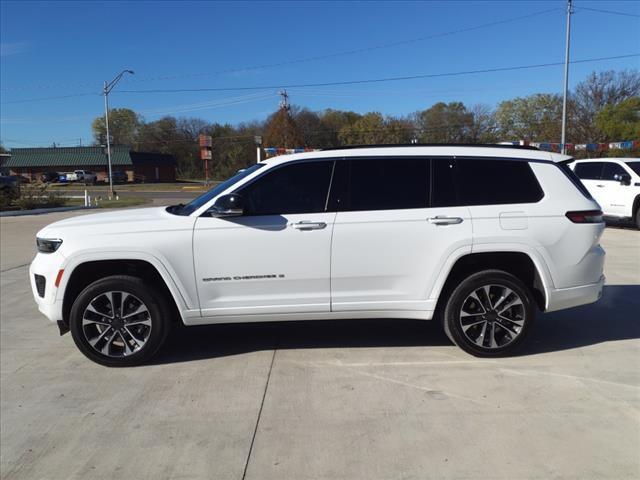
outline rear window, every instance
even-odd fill
[[[603,162],[584,162],[582,163],[577,163],[574,170],[575,174],[582,180],[599,180],[601,177],[603,166]]]
[[[459,195],[462,204],[471,206],[478,205],[518,204],[535,203],[542,199],[544,194],[528,162],[519,160],[497,159],[457,158],[456,163],[456,177]]]

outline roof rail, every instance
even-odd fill
[[[323,151],[342,150],[364,148],[384,148],[407,147],[474,147],[497,148],[513,149],[532,150],[539,151],[540,149],[536,147],[528,145],[495,144],[485,144],[451,143],[413,143],[409,144],[374,144],[352,145],[339,147],[335,147],[320,149]]]

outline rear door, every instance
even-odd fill
[[[418,312],[407,316],[426,317],[435,307],[435,299],[429,298],[432,288],[443,265],[452,253],[459,249],[468,253],[471,249],[471,226],[469,210],[464,207],[444,205],[431,209],[431,159],[422,157],[374,157],[352,158],[336,162],[332,203],[337,212],[334,226],[331,262],[331,311],[382,310],[399,310]]]

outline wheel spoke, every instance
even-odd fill
[[[151,327],[152,323],[151,324],[151,319],[143,319],[141,320],[133,320],[129,322],[126,323],[126,327],[127,326],[141,325],[139,324],[145,325]]]
[[[94,347],[102,340],[111,329],[111,327],[109,326],[103,330],[98,336],[91,339],[88,339],[89,343]]]
[[[485,322],[479,335],[474,341],[477,345],[482,347],[484,342],[488,322]]]
[[[103,347],[102,346],[101,352],[104,354],[109,354],[109,350],[112,343],[116,336],[117,336],[118,332],[114,330],[110,337],[108,339]]]
[[[109,323],[103,320],[94,320],[86,318],[83,318],[82,322],[83,326],[92,325],[92,324],[105,326],[110,328],[110,327]]]
[[[125,326],[124,329],[131,338],[136,344],[140,349],[146,342],[146,339],[140,339],[135,336],[127,326]]]
[[[485,324],[487,323],[486,320],[482,319],[478,321],[477,321],[464,325],[462,325],[462,328],[465,333],[472,327],[476,325],[480,324],[484,322]]]
[[[512,299],[508,302],[501,308],[496,311],[500,314],[502,313],[509,308],[514,306],[521,305],[523,304],[519,296],[514,294],[514,298]]]
[[[119,313],[121,317],[124,317],[125,307],[125,302],[130,296],[131,295],[126,292],[120,292],[121,299],[120,300],[120,311]]]
[[[490,344],[491,348],[497,348],[498,346],[495,337],[495,327],[496,323],[495,322],[491,324],[490,329],[491,332],[490,337]]]
[[[106,314],[108,313],[98,311],[92,304],[96,299],[93,300],[88,304],[85,310],[85,314],[87,310],[98,315],[102,317],[106,317],[113,318],[113,314]]]
[[[486,310],[484,306],[482,301],[480,299],[477,294],[477,292],[472,292],[469,296],[469,298],[471,298],[476,301],[476,302],[478,305],[482,310],[482,314],[486,313]]]
[[[484,295],[485,293],[486,303],[487,301],[485,308],[487,308],[487,310],[493,310],[494,308],[491,301],[490,292],[490,285],[487,285],[483,287]]]
[[[500,306],[513,292],[512,290],[506,287],[504,287],[504,291],[502,295],[495,304],[493,308],[497,310]]]
[[[140,306],[133,312],[126,315],[123,315],[121,318],[124,320],[143,313],[148,313],[148,310],[144,304],[140,304]]]
[[[519,331],[517,331],[514,329],[510,328],[510,326],[506,325],[503,323],[496,323],[496,325],[497,325],[509,333],[512,339],[516,337],[519,333]]]
[[[503,315],[499,315],[499,318],[503,320],[504,321],[514,324],[519,327],[522,327],[524,324],[524,319],[511,319]]]

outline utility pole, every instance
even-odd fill
[[[134,74],[133,70],[123,70],[110,82],[104,81],[103,92],[104,97],[105,117],[106,135],[107,149],[108,165],[109,187],[109,198],[113,198],[113,188],[112,169],[111,156],[110,139],[109,130],[108,109],[109,111],[108,102],[108,95],[125,73]]]
[[[279,104],[280,108],[288,111],[290,108],[290,106],[288,102],[289,97],[287,91],[285,90],[281,90],[281,91],[277,93],[282,97],[282,99]]]
[[[569,66],[570,44],[570,35],[572,8],[572,0],[567,0],[566,34],[566,45],[565,56],[564,77],[563,101],[562,120],[562,128],[561,135],[562,153],[566,155],[566,136],[567,106],[568,86]]]

